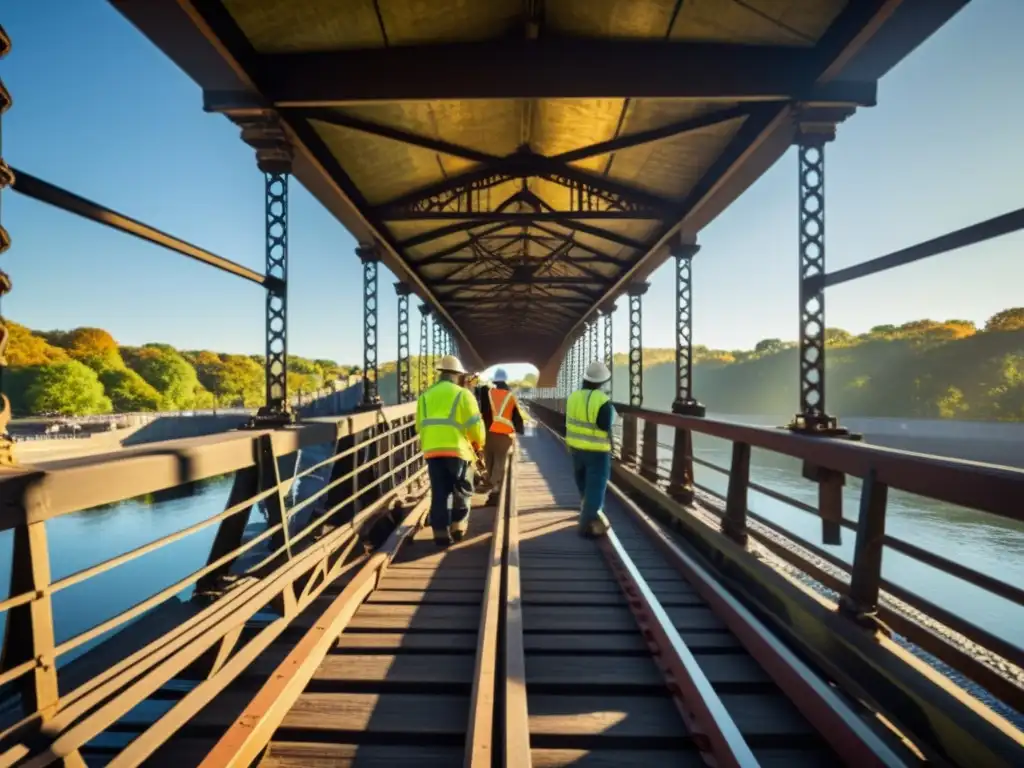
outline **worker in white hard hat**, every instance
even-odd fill
[[[471,392],[458,384],[459,378],[467,373],[457,357],[445,354],[436,366],[439,378],[435,384],[422,393],[418,400],[415,424],[427,465],[431,488],[430,522],[436,544],[443,546],[460,541],[467,532],[473,486],[473,465],[485,442],[486,436],[477,401]]]
[[[516,443],[515,434],[524,435],[524,422],[515,396],[509,389],[507,371],[503,368],[497,368],[492,377],[493,385],[489,390],[481,405],[481,413],[488,433],[484,453],[484,462],[490,490],[487,502],[488,506],[497,504],[509,454],[514,451]]]
[[[602,361],[593,361],[587,367],[581,388],[570,395],[566,403],[566,440],[573,462],[574,478],[582,500],[579,527],[581,535],[594,538],[607,532],[609,524],[602,511],[611,470],[611,438],[615,410],[608,394],[604,391],[611,379],[611,371]]]

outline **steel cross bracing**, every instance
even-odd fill
[[[629,303],[629,404],[638,407],[643,405],[643,358],[642,335],[642,298],[649,286],[645,283],[630,285],[628,291]]]
[[[379,257],[374,245],[362,245],[356,251],[363,264],[363,322],[364,344],[363,379],[363,407],[376,407],[380,405],[379,386],[379,369],[377,343],[378,339],[378,277]]]
[[[14,464],[13,443],[7,428],[11,418],[11,407],[8,397],[3,392],[3,370],[7,365],[6,353],[10,338],[9,332],[0,314],[0,405],[0,467]],[[13,173],[3,157],[2,129],[3,117],[12,104],[12,98],[0,79],[0,193],[15,182]],[[0,25],[0,59],[6,57],[11,48],[11,41],[4,28]],[[12,282],[6,271],[0,270],[0,299],[12,290]],[[0,256],[10,248],[11,239],[9,234],[0,221]]]
[[[397,394],[399,403],[404,403],[412,400],[411,373],[411,364],[409,302],[411,290],[408,284],[399,281],[395,283],[397,298],[397,310],[398,344],[396,369],[397,379]]]

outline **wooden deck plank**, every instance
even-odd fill
[[[685,742],[688,730],[667,691],[663,697],[643,696],[579,696],[543,694],[530,696],[528,688],[528,705],[531,736],[586,736],[672,739]]]
[[[376,604],[364,604],[356,612],[349,624],[349,629],[360,630],[399,630],[414,631],[419,630],[476,631],[479,625],[480,609],[476,606],[427,605],[419,606]]]
[[[463,750],[459,747],[427,746],[369,745],[305,742],[278,742],[274,741],[259,764],[259,768],[394,768],[398,766],[414,766],[418,768],[449,768],[460,765]]]
[[[696,749],[660,750],[590,749],[532,749],[531,754],[531,761],[533,768],[650,768],[654,766],[672,766],[672,768],[704,768],[705,764]]]
[[[626,599],[622,592],[601,592],[595,593],[564,591],[558,586],[556,591],[543,591],[535,589],[531,589],[524,595],[523,600],[524,605],[596,606],[627,606]],[[680,607],[693,607],[706,605],[700,597],[691,593],[685,594],[675,594],[659,595],[658,598],[663,607],[675,606]]]
[[[369,595],[366,602],[373,604],[440,604],[482,605],[482,595],[471,592],[466,592],[422,590],[398,590],[378,589]]]
[[[524,634],[524,646],[527,653],[573,653],[596,654],[637,653],[649,654],[649,649],[639,632],[628,630],[624,632],[592,634],[572,633],[546,633],[542,634],[528,633]],[[679,633],[693,653],[707,652],[737,651],[740,647],[738,641],[731,634],[723,632],[684,632]]]
[[[466,685],[471,684],[474,666],[474,656],[470,654],[452,655],[426,654],[393,655],[375,654],[330,654],[324,659],[312,677],[313,681],[339,683],[346,681],[369,682],[377,681],[395,684],[419,684]],[[270,674],[276,665],[258,661],[250,667],[251,674]]]
[[[577,686],[610,686],[619,685],[664,687],[663,675],[650,657],[634,656],[621,656],[608,658],[582,657],[528,653],[526,660],[527,684]],[[758,684],[771,682],[765,673],[747,654],[698,654],[694,657],[712,685]]]
[[[393,574],[387,573],[381,580],[379,588],[389,590],[419,590],[473,592],[482,596],[483,590],[483,580],[474,578],[467,578],[463,576],[434,576],[430,574],[420,575]]]
[[[523,605],[525,632],[538,631],[575,632],[628,631],[637,629],[636,620],[628,608],[580,606],[549,606]],[[668,607],[664,608],[677,628],[693,630],[723,630],[725,625],[706,607]]]
[[[281,728],[323,732],[338,731],[351,733],[439,735],[464,736],[469,716],[469,696],[430,694],[360,694],[338,693],[303,693],[282,722]]]
[[[793,704],[780,693],[774,694],[735,694],[723,693],[720,697],[725,707],[744,736],[798,736],[811,735],[813,731],[808,723],[800,714]]]
[[[454,653],[474,653],[477,647],[477,637],[475,632],[447,633],[392,633],[346,632],[339,637],[334,652],[342,654],[376,651],[394,653],[397,649],[404,653],[438,651]]]

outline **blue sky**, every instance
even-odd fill
[[[15,46],[0,68],[15,104],[3,119],[4,155],[10,164],[258,270],[263,270],[263,188],[252,153],[227,119],[202,112],[200,89],[103,0],[26,0],[8,3],[3,21]],[[837,141],[826,150],[828,268],[847,266],[1019,207],[1024,199],[1024,99],[1017,98],[1024,66],[1024,0],[974,1],[880,83],[878,107],[860,112],[840,127]],[[3,198],[3,222],[15,241],[3,263],[15,286],[2,307],[8,317],[40,330],[88,325],[108,328],[123,345],[162,340],[180,347],[254,353],[263,352],[262,288],[7,191]],[[694,341],[714,347],[747,348],[765,337],[797,337],[796,159],[792,151],[703,233],[695,269]],[[983,320],[1000,309],[1024,304],[1024,236],[1019,234],[832,289],[828,294],[827,324],[859,332],[879,323],[898,323],[923,317]],[[352,237],[297,184],[291,187],[289,348],[294,354],[361,362],[359,267]],[[644,346],[672,346],[673,272],[668,264],[656,273],[645,303]],[[393,359],[396,333],[393,277],[381,272],[381,359]],[[626,318],[621,301],[613,338],[616,352],[627,349]]]

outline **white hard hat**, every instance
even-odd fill
[[[508,378],[506,370],[502,368],[497,368],[493,375],[493,381],[497,383],[502,383],[507,382],[507,378]]]
[[[595,360],[589,364],[583,377],[584,381],[601,384],[607,381],[611,378],[611,373],[605,363]]]
[[[436,366],[437,371],[462,374],[467,373],[459,359],[453,355],[444,355],[439,361]]]

